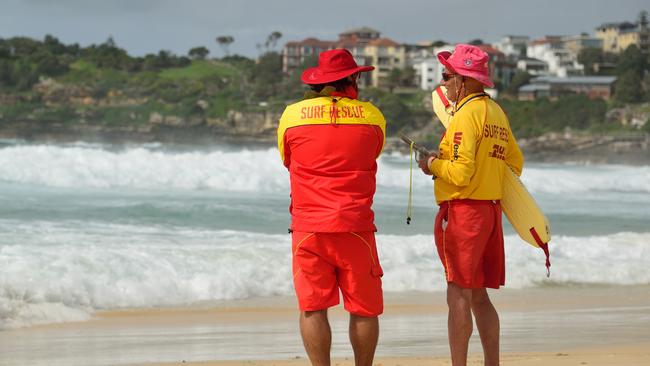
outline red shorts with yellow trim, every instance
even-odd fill
[[[383,272],[378,259],[375,241],[374,232],[314,233],[298,232],[294,231],[292,236],[293,270],[294,285],[300,310],[305,311],[312,311],[323,310],[339,304],[339,289],[343,296],[345,309],[352,314],[369,317],[379,316],[383,311],[383,300],[381,276]]]
[[[464,288],[498,288],[505,284],[505,262],[501,207],[499,202],[484,200],[471,200],[464,199],[443,202],[436,217],[434,229],[435,241],[439,256],[445,269],[447,283],[453,283]]]

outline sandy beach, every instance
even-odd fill
[[[634,366],[647,366],[650,362],[649,343],[635,346],[617,347],[609,347],[601,349],[581,349],[555,353],[507,353],[501,357],[501,365],[509,365],[534,366],[539,365],[562,366],[582,365],[599,366],[619,365]],[[263,361],[234,361],[156,364],[151,366],[187,365],[198,366],[297,366],[310,365],[307,359],[301,359],[288,360],[286,361],[269,360]],[[451,365],[448,357],[403,357],[401,358],[379,358],[375,360],[375,366],[438,366]],[[354,366],[354,361],[349,358],[332,360],[334,366]],[[478,355],[471,355],[468,361],[468,365],[483,365],[482,357]]]
[[[206,365],[266,365],[289,366],[308,365],[298,333],[297,314],[293,298],[277,297],[224,302],[200,308],[184,309],[126,310],[97,313],[91,320],[0,331],[0,365]],[[492,292],[493,299],[501,312],[503,365],[650,365],[650,286],[563,286],[521,290],[504,290]],[[375,365],[449,365],[446,337],[446,308],[443,293],[421,293],[393,294],[386,295],[386,310],[381,319],[382,330]],[[338,366],[352,365],[351,350],[347,341],[347,316],[340,306],[330,312],[334,335],[332,353]],[[482,364],[481,350],[476,333],[469,346],[473,364]]]

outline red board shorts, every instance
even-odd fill
[[[505,284],[505,262],[501,207],[499,201],[481,200],[470,200],[465,199],[447,201],[442,203],[435,220],[434,233],[437,250],[445,270],[447,283],[453,283],[463,288],[498,288]]]
[[[312,311],[323,310],[339,304],[339,288],[343,296],[345,310],[352,314],[369,317],[375,317],[383,313],[383,301],[381,277],[383,272],[378,259],[377,251],[373,232],[316,233],[298,232],[294,231],[292,236],[293,274],[294,285],[299,305],[300,311]]]

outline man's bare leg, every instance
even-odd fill
[[[447,301],[449,309],[448,320],[448,332],[452,363],[453,366],[466,366],[469,340],[472,333],[473,328],[471,308],[472,290],[462,288],[453,283],[449,283],[447,291]]]
[[[500,327],[498,314],[490,300],[486,288],[472,290],[471,307],[476,320],[476,324],[480,337],[484,352],[485,366],[499,366],[499,337]]]
[[[330,366],[331,333],[331,329],[328,320],[327,310],[320,310],[318,311],[309,311],[301,312],[300,319],[300,328],[304,346],[312,365],[315,366]]]
[[[366,317],[350,314],[349,335],[355,357],[355,366],[372,366],[375,351],[378,340],[379,332],[378,317]]]

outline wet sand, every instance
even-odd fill
[[[128,310],[101,312],[89,321],[58,324],[12,330],[0,331],[0,365],[157,365],[161,364],[234,365],[308,365],[298,331],[297,314],[294,298],[264,298],[208,304],[205,308]],[[581,286],[565,287],[491,291],[491,296],[500,313],[502,326],[503,365],[650,365],[650,286]],[[375,365],[449,365],[444,293],[387,293],[386,310],[381,319],[381,333]],[[339,366],[351,365],[352,352],[347,339],[347,315],[340,306],[330,312],[333,331],[332,354]],[[481,350],[478,335],[474,333],[470,346],[473,364],[482,364]]]

